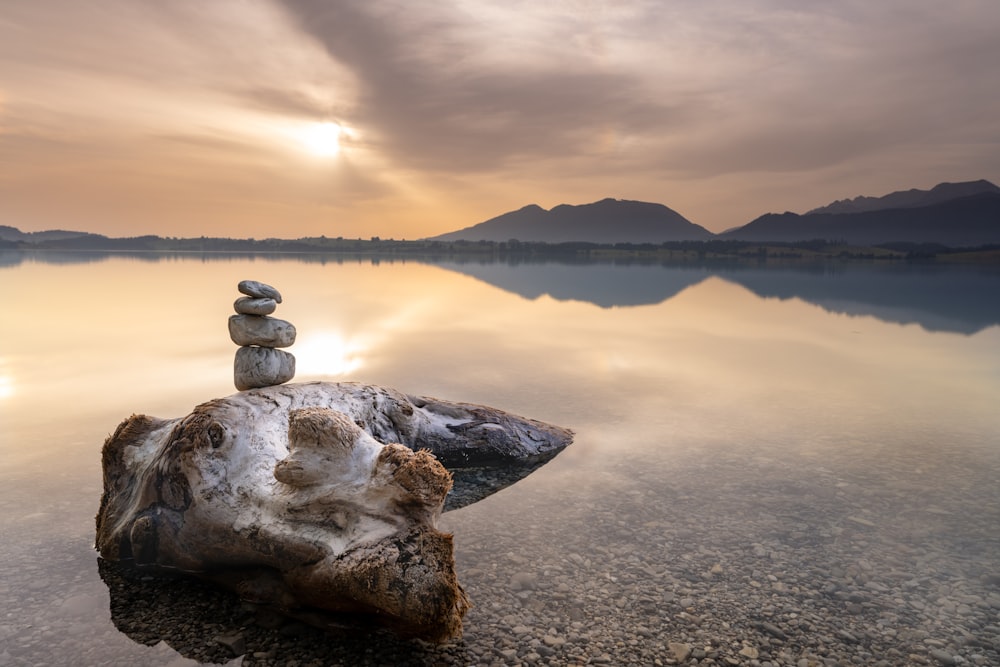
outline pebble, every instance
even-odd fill
[[[277,385],[291,380],[295,374],[295,357],[282,350],[265,347],[240,347],[236,353],[234,365],[234,379],[237,389],[241,391],[249,389]]]
[[[269,315],[275,311],[277,306],[277,300],[269,298],[256,298],[243,296],[237,299],[233,304],[235,312],[239,314],[254,315],[264,316]]]
[[[518,572],[511,577],[510,584],[511,589],[515,591],[532,590],[536,588],[538,579],[536,573],[524,572]]]
[[[233,634],[231,635],[224,635],[216,636],[212,641],[229,649],[233,656],[241,656],[246,650],[246,645],[245,640],[242,634]]]
[[[957,664],[953,655],[950,653],[941,649],[932,649],[930,652],[930,656],[941,665],[949,666]]]
[[[243,294],[253,298],[271,299],[280,304],[282,300],[281,294],[273,287],[264,283],[252,280],[243,280],[238,283],[238,291]]]
[[[296,329],[290,322],[269,316],[282,300],[280,293],[272,286],[254,280],[243,280],[238,285],[238,291],[247,296],[238,298],[234,303],[235,315],[229,316],[228,327],[231,340],[239,346],[234,361],[234,383],[239,391],[282,384],[291,380],[295,373],[295,357],[289,353],[278,349],[291,346],[296,340]]]
[[[668,645],[668,649],[671,653],[677,662],[685,662],[691,655],[692,651],[692,647],[685,643],[680,643],[670,642]]]
[[[769,622],[763,622],[758,624],[759,628],[774,637],[785,641],[788,637],[787,634],[774,624]]]
[[[232,341],[241,346],[258,346],[274,348],[290,347],[294,342],[296,337],[296,329],[290,322],[272,317],[251,315],[232,315],[229,319],[229,331]]]

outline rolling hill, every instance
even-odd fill
[[[473,241],[507,241],[513,239],[521,241],[557,243],[561,242],[626,243],[661,243],[669,241],[708,240],[714,235],[704,228],[691,222],[673,210],[661,204],[607,198],[593,203],[581,205],[560,205],[548,210],[533,204],[501,215],[467,228],[433,237],[429,240],[446,241],[466,240]]]
[[[858,212],[812,212],[802,215],[792,213],[766,214],[743,226],[720,234],[721,239],[764,242],[799,242],[814,239],[822,239],[869,246],[887,243],[939,244],[950,247],[970,247],[1000,243],[1000,189],[984,189],[974,194],[947,199],[930,198],[931,204],[922,206],[914,200],[908,206],[900,206],[898,199],[890,195],[881,201],[888,208],[872,208]],[[867,202],[866,207],[876,206],[875,202]],[[834,210],[842,207],[831,205]]]

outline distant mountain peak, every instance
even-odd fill
[[[1000,194],[1000,188],[986,180],[980,179],[975,181],[953,183],[949,182],[940,183],[929,190],[911,189],[903,191],[896,191],[880,197],[860,196],[835,201],[828,205],[810,210],[805,214],[830,214],[857,213],[896,208],[913,208],[927,206],[958,198],[985,193],[993,193]]]
[[[895,192],[879,198],[863,197],[840,201],[802,215],[791,213],[778,214],[768,213],[743,226],[726,232],[719,236],[727,239],[764,242],[799,242],[817,239],[843,242],[855,245],[870,246],[893,242],[935,244],[951,247],[972,247],[1000,243],[1000,188],[985,180],[960,183],[942,183],[929,190],[912,190]]]
[[[526,206],[464,229],[437,236],[431,239],[445,241],[467,240],[505,241],[513,239],[530,242],[655,243],[683,240],[706,240],[712,238],[712,233],[688,220],[675,211],[661,204],[619,199],[609,197],[591,203],[578,205],[560,204],[547,211],[536,205]]]

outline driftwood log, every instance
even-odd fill
[[[103,559],[192,573],[224,584],[249,601],[272,605],[283,610],[354,615],[409,635],[443,642],[461,635],[463,616],[469,604],[455,574],[452,538],[435,527],[453,480],[449,469],[519,466],[529,471],[533,462],[545,461],[571,442],[570,431],[486,407],[404,395],[391,389],[351,383],[299,383],[250,390],[199,405],[186,418],[164,419],[135,415],[121,423],[103,448],[104,490],[97,519],[96,545]]]

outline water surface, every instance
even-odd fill
[[[101,486],[100,447],[105,437],[132,412],[176,418],[207,399],[231,394],[233,346],[225,328],[239,279],[252,278],[277,286],[286,298],[275,314],[296,324],[297,380],[356,380],[453,400],[482,403],[575,429],[576,443],[513,487],[443,517],[443,528],[454,532],[459,575],[473,601],[464,642],[445,651],[402,643],[391,648],[396,662],[579,664],[605,660],[615,664],[667,662],[687,645],[693,659],[781,664],[833,656],[847,664],[899,664],[937,652],[993,660],[1000,642],[1000,410],[1000,274],[994,269],[851,264],[771,269],[729,265],[432,263],[286,258],[45,256],[17,254],[0,261],[0,280],[6,296],[0,343],[0,512],[0,664],[185,664],[226,627],[202,628],[182,640],[169,637],[173,619],[164,620],[163,640],[131,637],[110,620],[108,586],[100,579],[92,539]],[[248,649],[242,664],[274,664],[304,648],[287,636],[279,653]],[[364,650],[346,640],[344,652],[327,642],[320,663],[358,662]]]

